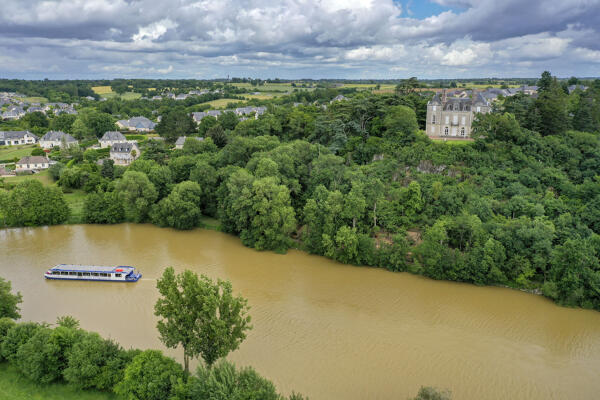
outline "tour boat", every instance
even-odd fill
[[[127,282],[136,282],[141,278],[142,274],[137,272],[135,268],[130,266],[98,266],[76,265],[60,264],[46,271],[44,275],[46,279],[75,280],[104,281]]]

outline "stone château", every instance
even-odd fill
[[[487,113],[491,111],[491,102],[484,97],[481,93],[468,91],[457,91],[449,93],[443,92],[435,95],[432,100],[428,102],[427,109],[426,134],[432,138],[465,139],[469,139],[471,134],[471,129],[472,123],[477,113]]]

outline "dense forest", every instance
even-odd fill
[[[423,92],[376,94],[366,91],[346,91],[347,100],[330,102],[341,91],[331,88],[295,92],[280,99],[252,101],[269,107],[267,114],[241,121],[231,112],[217,118],[206,117],[196,126],[188,113],[196,105],[164,100],[157,105],[144,100],[124,101],[116,99],[87,105],[60,128],[83,139],[99,137],[108,127],[88,122],[104,118],[109,125],[122,115],[162,115],[162,120],[156,129],[167,141],[143,140],[141,158],[126,168],[96,161],[106,155],[100,150],[67,149],[50,153],[58,162],[50,171],[64,191],[84,190],[87,194],[83,216],[88,223],[151,222],[159,226],[187,229],[199,226],[203,214],[220,220],[222,230],[239,236],[244,244],[257,249],[284,252],[292,246],[346,263],[386,268],[393,271],[408,271],[434,278],[488,285],[504,285],[542,293],[560,304],[600,309],[600,80],[592,81],[588,89],[568,92],[564,83],[544,72],[537,97],[518,95],[497,101],[492,113],[479,116],[473,128],[474,141],[455,143],[434,142],[423,134],[428,94]],[[0,194],[4,224],[11,226],[57,223],[56,213],[49,213],[47,222],[29,220],[23,199],[29,189],[43,197],[37,184],[25,184]],[[205,141],[188,140],[180,151],[169,146],[179,135],[201,135]],[[47,122],[47,126],[54,126],[62,116]]]

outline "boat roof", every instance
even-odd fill
[[[128,272],[134,270],[135,268],[131,266],[101,266],[81,265],[65,264],[61,264],[51,268],[51,270],[58,271],[71,271],[94,272],[99,272],[103,273],[116,272],[117,269],[122,269],[122,272]]]

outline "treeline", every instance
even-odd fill
[[[151,222],[161,226],[187,230],[199,225],[201,214],[219,218],[223,231],[239,235],[244,244],[255,248],[283,252],[293,246],[347,263],[382,267],[396,271],[409,271],[434,278],[483,284],[504,285],[538,291],[562,304],[600,309],[600,268],[598,262],[600,251],[600,150],[599,131],[591,124],[585,132],[571,130],[580,122],[572,116],[560,130],[524,129],[516,115],[500,110],[480,117],[473,127],[474,142],[455,145],[432,142],[418,130],[423,125],[427,97],[415,93],[378,96],[359,91],[348,100],[318,105],[270,104],[266,114],[240,122],[234,115],[217,118],[205,117],[198,128],[205,141],[188,140],[182,150],[171,150],[164,143],[148,142],[140,158],[125,170],[111,165],[97,166],[93,159],[69,162],[58,176],[62,187],[82,188],[91,193],[86,200],[84,216],[88,223]],[[537,110],[550,109],[566,95],[569,102],[577,97],[598,99],[600,81],[596,81],[585,93],[556,91],[557,81],[544,75],[540,81],[540,95],[533,101]],[[169,140],[191,129],[186,112],[173,111],[165,116]],[[599,120],[600,113],[592,100],[591,121]],[[70,179],[70,171],[78,171],[81,179]]]

